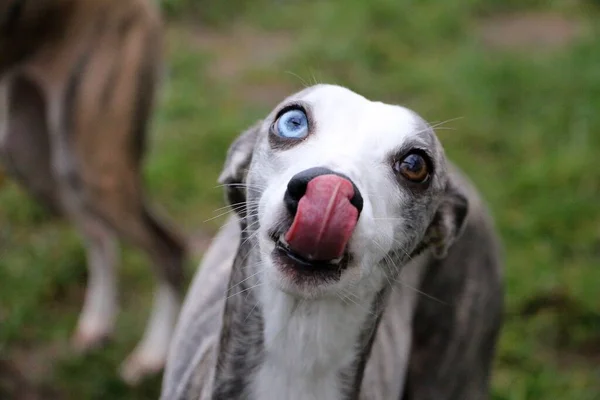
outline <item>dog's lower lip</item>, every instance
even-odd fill
[[[308,265],[313,265],[316,267],[322,266],[333,267],[338,267],[341,263],[345,256],[330,260],[318,260],[320,261],[311,260],[305,257],[294,252],[284,238],[285,234],[281,234],[276,241],[276,247],[278,247],[282,250],[291,258],[298,262]]]

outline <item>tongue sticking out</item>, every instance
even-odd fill
[[[349,203],[354,194],[353,185],[346,179],[332,174],[318,176],[308,183],[306,193],[299,201],[296,214],[293,223],[285,235],[285,239],[292,251],[310,260],[321,261],[328,261],[342,257],[344,251],[357,222],[359,212],[355,206]]]

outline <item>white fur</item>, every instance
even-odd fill
[[[151,315],[143,337],[141,341],[132,354],[123,364],[121,374],[124,380],[132,384],[136,383],[149,371],[157,371],[161,369],[167,357],[171,338],[180,309],[180,303],[178,294],[168,285],[161,283],[155,293],[155,297]]]
[[[371,101],[347,89],[336,86],[322,85],[302,96],[303,91],[294,100],[309,103],[316,130],[308,139],[288,150],[271,154],[272,162],[260,161],[260,173],[268,176],[268,185],[260,201],[259,210],[260,226],[265,228],[259,235],[262,254],[267,253],[272,242],[267,235],[267,230],[277,224],[284,207],[282,201],[288,181],[297,173],[312,167],[322,166],[347,175],[356,184],[364,200],[364,205],[357,225],[349,243],[349,250],[358,256],[356,266],[361,272],[348,268],[340,283],[331,287],[331,291],[338,291],[342,288],[356,284],[358,279],[380,272],[373,267],[392,249],[398,234],[396,229],[401,223],[396,205],[411,199],[399,189],[392,172],[389,156],[409,138],[417,140],[415,133],[418,122],[416,114],[406,108]],[[268,281],[275,282],[282,290],[293,291],[292,285],[273,265],[266,267],[265,274]],[[399,200],[393,202],[385,201],[392,198]],[[328,288],[316,288],[321,292]]]
[[[117,298],[117,280],[115,268],[119,253],[116,239],[110,230],[100,224],[88,225],[81,228],[87,232],[87,242],[88,268],[89,274],[84,304],[80,317],[74,340],[77,348],[81,351],[93,346],[113,332],[118,307]]]
[[[251,169],[266,179],[267,186],[260,200],[258,213],[260,224],[258,239],[262,265],[259,280],[266,283],[257,288],[264,315],[265,333],[265,360],[253,379],[252,398],[260,399],[267,398],[296,400],[307,399],[332,400],[341,398],[339,373],[353,361],[356,354],[355,346],[376,293],[383,285],[384,273],[376,266],[394,246],[394,241],[398,239],[399,214],[397,206],[410,199],[399,189],[391,168],[390,157],[406,139],[416,139],[417,116],[408,109],[371,101],[347,89],[335,86],[321,85],[290,98],[308,105],[316,129],[304,142],[284,151],[272,151],[265,140],[258,151],[270,156],[260,156]],[[296,173],[317,166],[326,167],[346,175],[356,184],[364,200],[364,206],[354,233],[349,243],[349,249],[357,258],[342,275],[341,280],[335,283],[299,287],[275,265],[270,255],[275,243],[268,237],[268,231],[278,223],[284,210],[283,199],[287,184]],[[391,198],[399,199],[393,202],[385,201]]]
[[[260,291],[265,323],[264,342],[266,358],[255,377],[252,398],[261,399],[267,398],[295,400],[308,399],[332,400],[341,398],[341,387],[339,387],[339,372],[353,361],[356,354],[354,346],[369,311],[364,305],[370,301],[343,302],[338,299],[326,299],[307,301],[297,299],[283,292],[268,287]]]

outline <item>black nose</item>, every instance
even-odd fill
[[[298,204],[300,200],[306,193],[308,183],[315,178],[322,175],[337,175],[349,181],[353,185],[354,194],[350,201],[351,204],[355,206],[359,213],[362,211],[363,205],[363,199],[358,189],[352,180],[343,174],[335,172],[327,168],[321,167],[315,167],[300,172],[293,176],[288,183],[284,198],[284,202],[291,215],[295,215],[297,210]]]

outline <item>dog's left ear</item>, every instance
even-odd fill
[[[433,219],[426,232],[423,242],[424,247],[431,248],[432,254],[439,259],[446,257],[448,250],[452,245],[460,236],[464,229],[469,206],[467,197],[460,186],[458,186],[455,182],[449,181],[445,191],[443,199],[435,214]]]
[[[243,217],[245,213],[245,207],[240,207],[246,200],[246,185],[245,187],[247,173],[252,159],[254,148],[262,122],[263,121],[259,121],[238,136],[229,148],[226,157],[223,169],[218,179],[219,183],[225,186],[226,199],[229,205],[235,209],[238,214]]]

